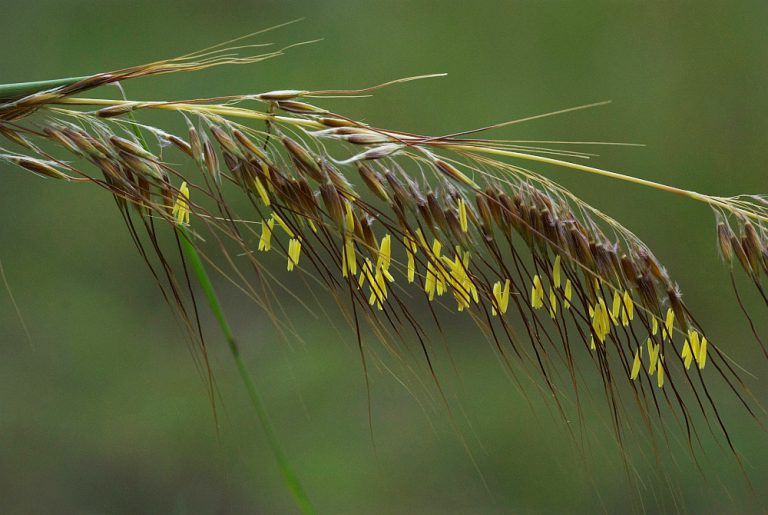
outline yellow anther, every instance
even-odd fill
[[[272,217],[283,229],[291,238],[295,238],[295,233],[277,213],[273,213]]]
[[[674,312],[672,308],[668,308],[666,315],[665,322],[665,328],[666,331],[663,337],[667,338],[672,339],[672,331],[675,318]]]
[[[269,251],[271,248],[271,239],[274,227],[275,222],[273,218],[271,218],[262,222],[262,231],[258,246],[258,251]]]
[[[288,252],[288,256],[287,271],[293,271],[294,267],[298,265],[301,249],[301,243],[299,239],[295,238],[291,238],[289,242]]]
[[[706,338],[701,338],[698,332],[691,328],[688,332],[688,341],[690,341],[690,353],[691,358],[687,360],[686,367],[687,369],[691,359],[695,360],[700,369],[704,368],[706,362],[707,342]]]
[[[366,258],[362,266],[362,270],[358,282],[361,288],[367,279],[370,289],[369,302],[370,305],[375,305],[378,309],[383,310],[383,303],[386,299],[388,295],[387,282],[394,282],[394,277],[390,274],[389,269],[391,262],[391,236],[388,234],[382,238],[378,251],[378,256],[375,268],[370,258]]]
[[[691,351],[691,346],[688,338],[684,342],[683,349],[681,353],[681,356],[684,362],[685,369],[689,369],[689,368],[693,359],[693,355]]]
[[[640,370],[642,366],[641,354],[642,352],[642,347],[640,347],[635,353],[633,364],[631,371],[630,379],[635,380],[638,376]]]
[[[349,236],[345,236],[344,245],[342,251],[342,269],[343,277],[354,276],[357,272],[357,268],[356,251],[353,239]]]
[[[614,291],[612,306],[610,314],[610,318],[614,325],[618,325],[621,306],[622,300],[621,296],[618,291]]]
[[[590,308],[590,312],[592,316],[592,326],[596,335],[601,342],[604,342],[610,331],[610,321],[607,307],[601,296],[594,308]]]
[[[563,305],[565,309],[570,309],[573,291],[572,290],[572,284],[570,279],[567,279],[565,284],[564,293],[564,298]]]
[[[554,288],[550,288],[549,293],[549,312],[552,319],[556,319],[557,307],[557,300]]]
[[[189,224],[190,219],[189,198],[189,189],[185,180],[181,185],[172,210],[172,214],[175,218],[178,225],[183,225]]]
[[[497,313],[504,314],[508,307],[510,291],[510,280],[506,278],[503,288],[502,287],[501,282],[496,282],[493,287],[493,295],[495,302],[492,308],[492,314],[496,315]]]
[[[462,232],[467,233],[468,231],[468,220],[466,204],[463,198],[460,198],[458,202],[459,216],[460,227]]]
[[[376,268],[381,271],[384,277],[390,282],[394,282],[394,277],[390,274],[389,270],[391,262],[391,236],[387,233],[382,239],[380,244]]]
[[[428,253],[430,249],[430,248],[422,231],[419,227],[416,230],[416,234],[418,242],[422,247],[424,251]]]
[[[427,246],[426,251],[431,253],[428,256],[427,273],[425,279],[425,291],[428,295],[430,301],[434,300],[435,292],[439,296],[443,294],[445,290],[445,272],[442,265],[441,252],[442,245],[436,238],[433,242],[431,252]],[[423,238],[423,236],[419,230],[417,233]]]
[[[387,293],[385,280],[380,270],[376,270],[370,281],[369,279],[370,289],[369,304],[374,306],[374,303],[379,310],[383,310],[383,301],[387,298]]]
[[[466,308],[470,306],[470,297],[477,302],[478,298],[477,291],[468,274],[469,256],[468,252],[462,252],[461,248],[457,246],[455,256],[453,260],[449,259],[446,255],[441,257],[441,261],[444,266],[443,270],[446,286],[450,286],[458,303],[458,311],[462,311]]]
[[[355,224],[354,217],[351,206],[350,202],[345,202],[345,217],[344,221],[345,229],[347,233],[353,233],[355,228]]]
[[[416,241],[409,235],[404,236],[404,245],[406,249],[407,259],[407,279],[409,283],[413,283],[415,276],[415,253],[417,252],[417,248]]]
[[[649,358],[649,364],[648,373],[652,376],[655,372],[657,367],[660,350],[660,344],[654,344],[650,338],[648,338],[646,343],[648,348]]]
[[[356,251],[353,238],[355,226],[354,218],[350,202],[345,202],[344,235],[344,245],[342,255],[342,272],[344,277],[353,276],[357,273],[357,266]]]
[[[701,341],[698,356],[697,362],[700,370],[705,367],[707,358],[707,348],[708,342],[705,336]]]
[[[441,253],[442,245],[440,241],[436,239],[433,242],[432,248],[432,252],[435,257],[439,257]]]
[[[265,206],[270,206],[270,201],[267,189],[265,188],[263,183],[258,176],[253,178],[254,185],[262,201]]]
[[[371,271],[373,268],[372,262],[371,262],[370,258],[366,258],[362,265],[362,269],[360,273],[358,282],[358,286],[362,288],[364,284],[366,279],[371,280]]]
[[[552,275],[554,288],[560,288],[561,284],[561,259],[560,255],[557,255],[554,262],[553,266]]]
[[[622,323],[625,327],[629,325],[630,321],[632,321],[634,317],[634,304],[631,296],[629,292],[625,290],[623,298]]]
[[[663,356],[660,355],[658,359],[657,374],[657,384],[659,388],[662,388],[664,383],[664,373]]]
[[[267,163],[263,161],[262,162],[260,166],[260,167],[263,173],[267,179],[267,186],[271,192],[274,189],[271,180],[271,172]]]
[[[692,352],[694,356],[697,356],[699,352],[700,342],[699,336],[698,332],[692,329],[689,329],[688,334],[688,338],[690,342]]]
[[[652,327],[651,334],[655,336],[658,332],[659,325],[658,323],[658,319],[654,316],[653,315],[652,322]]]
[[[533,279],[533,283],[531,293],[531,303],[532,307],[536,309],[540,309],[543,305],[544,290],[540,279],[537,273]]]
[[[375,305],[379,310],[383,310],[383,303],[387,296],[387,290],[386,281],[381,269],[374,270],[373,264],[369,257],[363,263],[358,282],[359,287],[363,286],[366,280],[368,281],[370,293],[369,294],[369,305]]]

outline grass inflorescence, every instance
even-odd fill
[[[284,90],[208,99],[139,101],[83,97],[84,93],[105,85],[163,73],[188,72],[222,64],[256,62],[279,55],[281,51],[243,57],[225,46],[177,58],[88,77],[41,91],[8,88],[0,105],[0,131],[18,150],[0,149],[0,158],[43,177],[95,184],[112,194],[133,239],[167,300],[186,323],[190,338],[199,342],[204,369],[208,365],[194,304],[189,306],[189,271],[173,271],[159,234],[162,224],[177,229],[177,244],[196,248],[208,266],[218,271],[264,309],[281,332],[290,336],[293,331],[281,317],[280,283],[260,259],[263,253],[281,253],[285,268],[326,289],[344,310],[358,339],[364,366],[366,357],[359,321],[366,320],[385,348],[398,354],[398,346],[416,342],[437,388],[441,388],[429,343],[434,333],[415,312],[421,298],[438,328],[447,313],[458,313],[474,321],[512,375],[522,369],[548,393],[566,419],[560,377],[564,375],[577,393],[586,372],[577,365],[587,356],[603,385],[615,433],[621,443],[627,410],[621,402],[632,402],[647,429],[664,428],[663,413],[671,413],[685,430],[691,450],[699,435],[694,419],[701,414],[711,432],[721,435],[738,456],[709,389],[712,378],[719,378],[752,415],[757,407],[734,364],[685,305],[680,287],[647,245],[625,227],[552,180],[524,166],[528,162],[548,164],[659,189],[706,204],[715,211],[718,247],[726,263],[738,262],[768,303],[760,279],[768,270],[768,200],[758,195],[729,198],[711,196],[576,163],[587,155],[553,146],[478,138],[475,133],[504,125],[437,137],[378,128],[320,107],[323,97],[364,94],[399,81],[361,90]],[[187,130],[182,135],[136,122],[134,116],[147,109],[169,112],[185,119]],[[218,243],[223,256],[219,260],[203,253],[206,238]],[[174,163],[185,156],[199,173],[182,173]],[[236,212],[235,189],[248,206],[245,217]]]

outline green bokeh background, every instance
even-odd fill
[[[513,126],[496,134],[500,138],[628,141],[647,144],[646,148],[599,147],[598,166],[705,192],[727,195],[768,190],[764,157],[768,142],[768,2],[495,1],[461,2],[439,1],[78,1],[4,2],[0,29],[6,44],[0,60],[2,83],[87,74],[176,55],[301,16],[307,20],[263,38],[280,44],[324,37],[322,42],[255,66],[222,68],[191,75],[151,79],[128,85],[128,95],[142,99],[181,98],[293,88],[312,89],[357,87],[415,74],[447,71],[448,77],[395,87],[368,99],[328,100],[328,107],[382,126],[424,133],[446,133],[600,100],[614,100],[608,107]],[[205,316],[221,400],[217,430],[207,395],[177,325],[133,247],[110,199],[94,187],[43,181],[3,165],[0,187],[0,260],[32,338],[29,342],[6,292],[0,294],[0,512],[9,513],[289,513],[295,511],[215,325]],[[438,400],[414,399],[389,373],[371,371],[374,450],[369,429],[366,390],[352,332],[288,304],[304,342],[284,342],[258,308],[221,280],[217,282],[281,441],[320,513],[624,512],[637,507],[604,419],[585,422],[594,439],[583,461],[559,418],[543,407],[530,410],[468,320],[453,321],[446,338],[461,379],[445,359],[441,362],[451,396],[452,417]],[[565,170],[538,167],[629,227],[649,244],[683,287],[689,305],[732,356],[758,377],[748,382],[759,400],[768,393],[768,364],[760,357],[715,251],[713,215],[706,207],[662,193]],[[768,449],[765,433],[725,395],[717,392],[756,492],[750,495],[732,457],[705,438],[704,479],[683,452],[678,464],[638,460],[642,496],[670,511],[676,507],[664,481],[673,477],[679,510],[714,513],[759,511],[767,507]],[[764,331],[765,312],[750,291],[744,295]],[[177,127],[178,121],[156,116],[151,121]],[[457,435],[463,434],[476,466]]]

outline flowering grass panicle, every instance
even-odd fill
[[[417,305],[423,304],[437,325],[448,312],[473,320],[513,376],[521,370],[548,391],[565,420],[564,390],[557,384],[563,373],[577,390],[584,375],[597,373],[606,394],[614,430],[620,439],[629,402],[650,431],[663,427],[663,412],[670,411],[687,426],[697,410],[737,454],[707,385],[718,377],[751,414],[755,406],[736,368],[687,307],[678,284],[646,244],[621,224],[542,174],[525,167],[525,163],[546,164],[667,191],[708,205],[715,211],[718,247],[723,259],[744,269],[768,305],[760,277],[768,272],[768,200],[758,195],[729,198],[710,196],[579,164],[586,154],[562,148],[476,138],[476,133],[506,124],[437,137],[378,128],[320,107],[324,96],[360,95],[407,79],[360,90],[284,90],[210,99],[135,101],[82,96],[100,86],[158,74],[188,72],[227,63],[253,63],[279,55],[281,51],[238,58],[227,48],[219,47],[178,58],[96,75],[44,90],[5,95],[0,106],[0,132],[19,151],[1,150],[0,158],[40,176],[94,184],[112,195],[138,249],[167,300],[186,323],[191,340],[198,338],[185,273],[175,273],[165,255],[162,226],[183,227],[200,253],[205,256],[204,238],[218,244],[223,258],[206,260],[262,309],[286,336],[295,332],[281,316],[281,299],[274,289],[286,288],[262,258],[265,253],[281,254],[286,269],[331,293],[352,324],[366,362],[359,321],[366,320],[385,348],[397,353],[395,342],[418,342],[436,387],[440,390],[439,374],[433,367],[429,340],[434,334],[419,317]],[[178,134],[137,122],[134,116],[145,110],[163,111],[186,120],[186,133]],[[173,164],[183,157],[199,169],[193,173]],[[689,442],[698,435],[687,430]]]

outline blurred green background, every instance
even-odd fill
[[[282,44],[321,37],[325,40],[266,63],[142,81],[127,85],[130,97],[153,99],[182,98],[294,88],[354,88],[414,74],[448,72],[445,78],[398,86],[369,99],[327,100],[328,107],[382,126],[424,133],[446,133],[600,100],[614,100],[608,107],[518,125],[498,132],[500,138],[628,141],[647,144],[645,148],[599,148],[598,166],[705,192],[727,195],[768,190],[764,157],[768,142],[768,12],[767,2],[495,1],[187,1],[4,1],[0,29],[7,44],[0,61],[3,83],[99,72],[183,53],[298,17],[306,21],[262,38]],[[4,166],[0,188],[0,260],[32,338],[28,341],[7,293],[0,292],[0,506],[2,513],[290,513],[295,511],[224,345],[207,315],[205,320],[221,397],[218,431],[206,393],[178,327],[132,245],[111,200],[95,188],[44,181]],[[531,411],[469,321],[453,323],[448,340],[460,377],[441,361],[454,410],[451,418],[438,400],[417,402],[390,374],[371,371],[374,451],[369,430],[366,390],[352,332],[340,324],[341,337],[328,322],[289,305],[305,342],[283,342],[258,307],[219,280],[221,292],[282,443],[314,503],[321,513],[492,513],[623,512],[638,508],[605,420],[586,421],[594,440],[583,460],[559,418],[543,407]],[[727,272],[716,256],[713,217],[706,207],[665,194],[563,170],[538,167],[625,224],[648,243],[680,283],[689,305],[731,355],[758,377],[748,381],[758,399],[767,398],[768,370],[733,299]],[[701,476],[683,450],[677,463],[638,460],[647,507],[703,513],[755,513],[767,507],[768,451],[765,433],[725,395],[717,392],[755,490],[751,495],[731,456],[707,440]],[[745,298],[765,330],[764,310],[746,287]],[[463,434],[475,465],[456,434]],[[677,486],[670,492],[665,483],[670,476]]]

